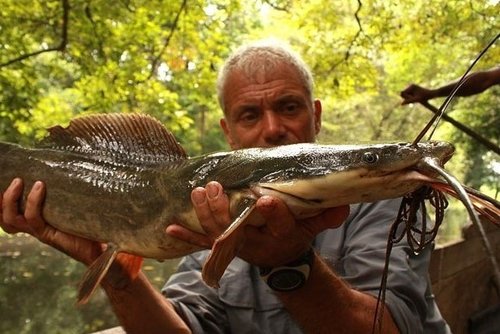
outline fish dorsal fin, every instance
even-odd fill
[[[40,146],[76,152],[101,157],[108,157],[115,161],[123,159],[129,163],[134,161],[143,165],[150,163],[154,164],[187,159],[187,154],[175,138],[159,121],[152,117],[144,114],[126,114],[114,113],[85,116],[73,119],[67,127],[55,126],[48,129],[49,135],[42,141]]]

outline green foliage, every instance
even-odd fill
[[[1,5],[0,78],[0,139],[26,143],[43,136],[45,127],[61,123],[66,123],[73,117],[87,113],[128,112],[145,112],[158,118],[187,143],[190,151],[197,154],[210,142],[209,149],[221,149],[221,141],[205,140],[194,123],[200,124],[201,113],[207,129],[216,127],[218,116],[214,85],[218,66],[236,39],[227,29],[240,33],[245,31],[246,21],[242,21],[239,3],[235,1],[216,1],[209,3],[202,1],[125,1],[120,2],[68,0],[67,23],[64,23],[64,1],[2,1]],[[65,41],[64,49],[41,53],[22,59],[17,58],[59,45]],[[67,25],[67,40],[62,32]]]
[[[67,0],[69,4],[66,45],[64,50],[43,53],[0,67],[0,139],[27,143],[43,135],[43,129],[54,124],[63,123],[80,114],[110,112],[145,112],[156,116],[168,126],[192,154],[225,148],[217,125],[221,114],[216,103],[214,82],[218,68],[231,49],[243,41],[272,36],[286,39],[305,56],[315,75],[317,96],[322,98],[324,107],[324,130],[320,140],[331,142],[385,140],[411,140],[429,117],[422,108],[400,107],[398,92],[411,82],[432,86],[440,85],[458,77],[477,53],[497,31],[494,2],[479,3],[464,1],[430,5],[427,1],[393,1],[389,4],[382,1],[337,1],[334,6],[322,1],[268,1],[244,2],[227,0],[209,1],[121,1],[115,4],[104,1]],[[20,56],[59,45],[63,38],[64,1],[2,1],[1,20],[0,64],[4,64]],[[498,55],[497,47],[490,51],[482,62],[483,68],[494,65]]]

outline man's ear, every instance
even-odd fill
[[[228,124],[225,118],[221,118],[220,121],[220,125],[222,129],[226,140],[231,148],[233,148],[235,143],[234,144],[234,140],[232,138]]]
[[[321,127],[321,122],[322,106],[320,100],[314,100],[314,120],[315,132],[316,136],[320,131]]]

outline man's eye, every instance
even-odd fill
[[[240,116],[240,120],[247,123],[252,122],[258,119],[258,113],[254,111],[244,111]]]
[[[283,105],[283,111],[287,113],[295,113],[298,109],[298,104],[293,102],[291,102]]]

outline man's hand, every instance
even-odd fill
[[[407,87],[407,88],[400,92],[400,96],[404,99],[400,104],[405,105],[411,103],[415,103],[424,102],[434,97],[431,90],[427,89],[415,84],[411,84],[411,85]]]
[[[65,233],[58,230],[46,223],[42,216],[42,207],[45,196],[45,187],[43,183],[39,181],[35,183],[27,197],[26,206],[24,213],[20,213],[18,207],[18,202],[21,198],[23,190],[23,181],[17,178],[13,180],[2,196],[0,196],[0,227],[6,232],[11,234],[21,232],[27,233],[33,236],[42,242],[51,246],[65,253],[75,259],[88,265],[94,261],[103,251],[103,246],[99,243]]]
[[[290,262],[296,259],[310,247],[315,236],[326,229],[339,227],[345,220],[349,213],[349,206],[344,206],[327,210],[319,215],[303,220],[296,220],[287,206],[281,199],[269,196],[264,196],[258,199],[256,209],[264,219],[265,223],[262,227],[250,225],[246,227],[246,235],[245,245],[240,252],[239,256],[248,262],[260,266],[271,267]]]
[[[349,206],[344,206],[327,210],[318,216],[298,221],[294,217],[284,202],[278,198],[267,196],[257,199],[256,210],[263,220],[262,224],[245,226],[245,242],[238,256],[250,263],[260,266],[274,266],[289,262],[295,259],[310,247],[313,238],[319,233],[326,229],[339,227],[347,217],[349,212]],[[194,209],[206,234],[196,233],[178,225],[170,225],[167,229],[167,233],[182,240],[204,247],[210,248],[217,237],[228,227],[231,222],[229,211],[229,199],[218,182],[209,182],[205,188],[195,188],[191,195]]]

